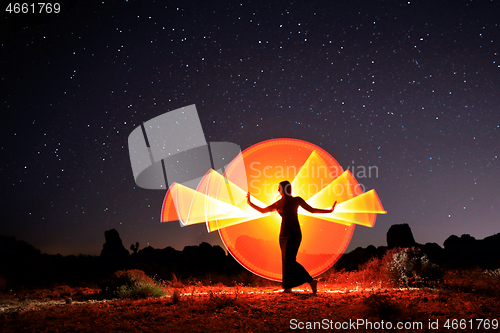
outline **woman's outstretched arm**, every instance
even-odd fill
[[[324,209],[314,208],[312,207],[308,204],[301,198],[300,199],[300,206],[306,210],[312,213],[332,213],[336,205],[337,201],[335,201],[335,202],[331,208],[332,209]]]
[[[275,205],[273,204],[267,207],[263,208],[256,205],[251,202],[250,198],[250,194],[248,191],[247,196],[247,203],[253,208],[261,213],[266,213],[271,212],[275,210]]]

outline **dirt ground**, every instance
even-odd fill
[[[18,292],[6,292],[0,296],[0,332],[6,332],[260,332],[267,331],[271,332],[294,331],[301,329],[308,331],[328,330],[333,331],[384,331],[390,329],[407,332],[470,332],[499,331],[500,309],[500,300],[498,296],[476,291],[463,292],[428,289],[359,289],[349,290],[321,284],[317,295],[312,295],[308,289],[294,289],[294,294],[284,294],[279,287],[252,288],[248,287],[199,287],[195,286],[171,289],[168,297],[139,300],[99,300],[98,295],[99,289],[62,286],[56,288]]]

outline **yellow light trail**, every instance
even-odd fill
[[[179,220],[183,225],[206,223],[209,232],[241,223],[248,222],[268,215],[262,215],[247,205],[245,191],[212,168],[201,180],[197,190],[175,183],[170,188],[167,194],[162,211],[161,221],[166,222]],[[303,197],[310,206],[321,208],[327,208],[331,206],[332,202],[337,201],[335,211],[329,214],[316,215],[299,208],[299,215],[312,216],[335,223],[346,224],[356,224],[369,227],[373,227],[376,215],[386,213],[374,189],[362,194],[358,183],[349,171],[344,172],[332,182],[320,189],[320,177],[314,175],[313,169],[324,170],[324,162],[314,150],[292,182],[292,189],[297,189],[297,195]],[[267,206],[252,195],[252,201],[263,207]],[[318,192],[312,195],[305,189],[318,188]]]

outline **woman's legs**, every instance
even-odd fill
[[[309,283],[311,287],[313,295],[314,294],[318,293],[317,292],[317,281],[313,279],[313,281],[312,279]]]
[[[282,272],[283,288],[287,290],[305,283],[309,282],[314,293],[313,283],[316,288],[317,281],[316,283],[305,269],[305,268],[296,261],[296,255],[297,255],[301,240],[301,235],[298,237],[280,237],[280,246],[282,254]]]

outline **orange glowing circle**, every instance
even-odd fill
[[[342,172],[341,166],[331,155],[316,145],[298,139],[272,139],[253,145],[242,152],[242,158],[234,160],[226,169],[226,176],[231,179],[231,173],[241,169],[239,163],[243,163],[246,171],[246,184],[251,195],[266,205],[272,204],[278,197],[278,183],[284,180],[292,181],[292,196],[302,196],[306,201],[339,176]],[[280,282],[282,278],[281,252],[279,245],[279,235],[281,219],[278,213],[274,212],[268,215],[247,222],[219,229],[219,234],[227,249],[237,261],[250,271],[262,277]],[[355,224],[345,225],[322,219],[320,213],[313,216],[299,215],[302,233],[302,242],[296,259],[314,277],[326,271],[338,260],[348,246],[355,227]],[[322,203],[323,209],[331,207],[335,199],[326,198]],[[245,188],[244,179],[240,187]]]

